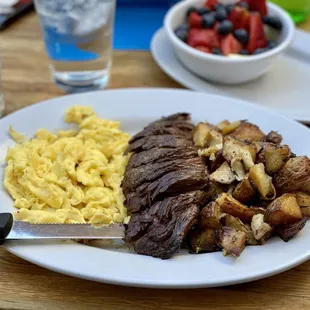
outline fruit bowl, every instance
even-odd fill
[[[229,57],[216,55],[207,53],[202,50],[195,49],[179,39],[175,33],[175,29],[180,25],[184,23],[186,14],[191,7],[203,7],[206,1],[204,0],[186,0],[180,2],[171,8],[166,14],[164,22],[164,27],[175,53],[183,65],[190,71],[202,78],[209,81],[222,84],[230,84],[228,85],[241,84],[253,80],[265,74],[277,59],[289,46],[293,39],[295,30],[295,26],[289,15],[277,5],[270,3],[267,4],[268,14],[279,18],[283,25],[278,40],[278,45],[272,49],[256,55]]]

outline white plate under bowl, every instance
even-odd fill
[[[155,60],[164,72],[182,85],[193,90],[229,96],[239,99],[246,100],[261,106],[270,108],[286,116],[305,123],[310,123],[310,107],[309,103],[310,91],[309,85],[310,75],[310,35],[302,31],[297,31],[295,40],[285,55],[275,62],[273,66],[267,74],[260,78],[248,83],[236,86],[213,84],[202,79],[186,69],[177,58],[173,50],[173,48],[163,28],[154,34],[151,44],[151,51]]]
[[[220,253],[192,255],[182,251],[169,260],[162,260],[116,249],[105,249],[83,245],[72,242],[26,243],[8,242],[3,246],[11,253],[36,264],[58,272],[86,279],[109,283],[154,288],[186,288],[222,286],[255,280],[279,273],[305,261],[310,257],[310,225],[306,225],[305,229],[295,238],[286,244],[278,238],[271,239],[264,246],[247,247],[240,258],[225,257]],[[294,153],[310,155],[310,144],[303,141],[310,141],[310,131],[304,126],[266,109],[236,99],[183,90],[155,89],[127,89],[79,94],[61,97],[34,105],[12,114],[0,120],[0,129],[1,161],[4,158],[7,146],[12,144],[7,133],[11,123],[15,129],[30,136],[40,127],[55,130],[69,126],[63,122],[64,111],[72,105],[80,104],[92,106],[99,116],[121,121],[122,129],[132,134],[137,132],[150,122],[166,115],[177,112],[190,112],[195,122],[206,120],[216,123],[224,119],[232,120],[247,119],[259,125],[264,131],[277,130],[283,135],[285,143],[290,145]],[[0,212],[14,212],[13,202],[1,184],[0,193]],[[4,170],[0,170],[2,181]]]

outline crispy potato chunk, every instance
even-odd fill
[[[230,125],[231,124],[228,120],[224,120],[222,121],[215,126],[220,130],[221,130]]]
[[[302,219],[302,213],[300,208],[297,202],[296,195],[292,194],[283,194],[282,196],[276,199],[267,207],[265,215],[265,222],[272,226],[279,226],[296,223],[298,221]]]
[[[195,145],[196,146],[201,147],[205,147],[207,142],[209,133],[213,128],[214,127],[210,124],[206,123],[199,122],[201,123],[198,123],[194,130],[193,134],[193,138]]]
[[[266,166],[266,171],[268,174],[272,174],[277,172],[284,166],[286,161],[290,158],[291,154],[291,151],[288,145],[282,145],[278,146],[271,143],[264,143],[263,142],[262,147],[257,156],[257,161],[258,163],[262,163]]]
[[[296,192],[295,195],[296,193],[297,202],[301,209],[302,214],[307,217],[310,217],[310,195],[306,193],[302,192]]]
[[[231,195],[224,193],[222,193],[219,198],[216,199],[216,202],[219,204],[221,212],[226,213],[238,218],[243,222],[246,223],[250,223],[252,218],[254,214],[255,213],[246,206],[242,204],[237,200],[232,197]]]
[[[266,138],[266,141],[269,142],[276,144],[280,144],[282,141],[282,136],[278,133],[274,131],[270,131],[272,132],[269,132]]]
[[[222,247],[224,251],[223,252],[224,255],[233,255],[231,256],[239,257],[246,245],[246,235],[244,232],[235,230],[235,229],[228,227],[224,227],[216,231],[216,239],[218,244]]]
[[[299,156],[301,157],[296,157],[289,159],[276,175],[274,177],[274,185],[279,193],[292,192],[297,191],[304,187],[310,180],[310,159],[305,156]]]
[[[245,169],[248,170],[254,165],[256,154],[256,150],[253,146],[249,145],[248,145],[233,138],[228,136],[229,137],[224,137],[223,152],[223,156],[230,164],[234,158],[235,160],[236,158],[241,159]]]
[[[242,121],[240,125],[235,130],[230,133],[230,136],[242,141],[250,143],[254,142],[263,141],[266,137],[266,135],[260,130],[258,126],[255,125],[245,121]]]
[[[210,163],[210,171],[211,173],[218,169],[225,161],[225,159],[222,154],[222,150],[220,150],[214,154],[214,158],[209,157]]]
[[[250,202],[255,196],[256,195],[256,191],[252,185],[248,178],[246,178],[237,185],[233,192],[233,197],[239,201],[239,202],[244,203]]]
[[[223,148],[223,137],[220,133],[213,129],[211,129],[208,133],[207,137],[205,138],[204,147],[208,147],[207,148],[199,150],[198,152],[199,156],[209,157],[214,154],[216,153]]]
[[[253,233],[250,227],[242,222],[241,220],[228,214],[226,214],[225,219],[225,226],[228,227],[235,229],[235,230],[244,232],[246,235],[246,243],[249,245],[256,245],[258,244],[257,240],[255,240]]]
[[[189,235],[189,239],[190,247],[196,254],[201,253],[205,253],[219,251],[220,249],[218,245],[215,237],[216,233],[216,230],[211,228],[206,228],[202,229],[197,229],[190,231]]]
[[[208,201],[213,201],[219,197],[222,193],[227,191],[227,186],[225,186],[221,184],[211,181],[208,184],[206,191],[206,193]]]
[[[277,233],[281,239],[287,242],[299,233],[304,227],[308,219],[307,217],[303,217],[301,220],[293,224],[291,224],[287,226],[278,227],[277,229]]]
[[[242,121],[237,121],[233,122],[222,128],[221,127],[221,132],[223,135],[227,135],[234,131],[234,130],[240,126],[241,122]]]
[[[257,190],[263,198],[268,199],[274,199],[276,196],[276,192],[274,187],[272,183],[272,178],[265,173],[265,169],[264,165],[261,163],[255,165],[250,169],[249,176],[250,179],[254,184]]]
[[[222,214],[220,210],[220,206],[215,202],[210,202],[207,206],[203,208],[200,215],[199,226],[200,228],[204,228],[207,227],[217,229],[217,228],[221,228],[222,226],[221,222],[220,222]]]
[[[262,214],[257,214],[253,216],[251,223],[251,228],[255,239],[261,242],[263,242],[270,238],[273,233],[273,228],[268,224],[264,221],[264,215]]]
[[[210,180],[213,181],[223,184],[230,184],[234,182],[236,178],[229,165],[227,162],[224,162],[220,167],[209,176]]]

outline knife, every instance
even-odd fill
[[[125,235],[125,226],[121,224],[113,224],[104,226],[96,227],[89,224],[32,224],[27,222],[15,221],[11,213],[0,213],[0,245],[6,240],[38,240],[59,239],[63,240],[76,239],[123,239]]]

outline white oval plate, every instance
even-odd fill
[[[234,284],[258,279],[279,273],[305,261],[310,257],[310,224],[288,244],[275,237],[263,246],[247,247],[240,258],[224,257],[219,253],[192,255],[182,251],[169,260],[162,260],[116,249],[105,249],[87,246],[71,242],[27,243],[7,242],[4,247],[10,252],[28,261],[58,272],[86,279],[109,283],[154,288],[181,288],[210,287]],[[191,112],[195,122],[206,120],[216,123],[224,119],[233,120],[248,119],[257,124],[266,132],[277,129],[284,137],[284,142],[290,145],[294,153],[310,155],[310,133],[307,128],[273,112],[245,102],[229,98],[182,90],[154,89],[127,89],[71,95],[43,102],[19,111],[0,120],[0,130],[1,160],[5,155],[7,146],[12,144],[7,134],[9,125],[13,125],[15,129],[30,136],[40,127],[52,130],[68,127],[63,120],[65,110],[75,104],[91,105],[100,116],[121,121],[122,129],[132,134],[136,133],[151,121],[176,112]],[[12,201],[1,184],[0,195],[0,212],[14,212]],[[1,179],[3,179],[3,169],[1,169]]]
[[[296,32],[296,40],[289,50],[274,65],[267,74],[260,78],[248,83],[236,86],[213,84],[202,79],[186,69],[176,57],[165,30],[161,28],[154,34],[151,44],[151,51],[154,59],[164,72],[182,85],[193,90],[222,95],[229,96],[239,99],[250,101],[260,106],[271,108],[280,113],[293,119],[310,124],[309,92],[310,64],[308,56],[301,57],[300,50],[306,51],[310,41],[310,35],[298,30]],[[302,50],[300,45],[303,46]]]

